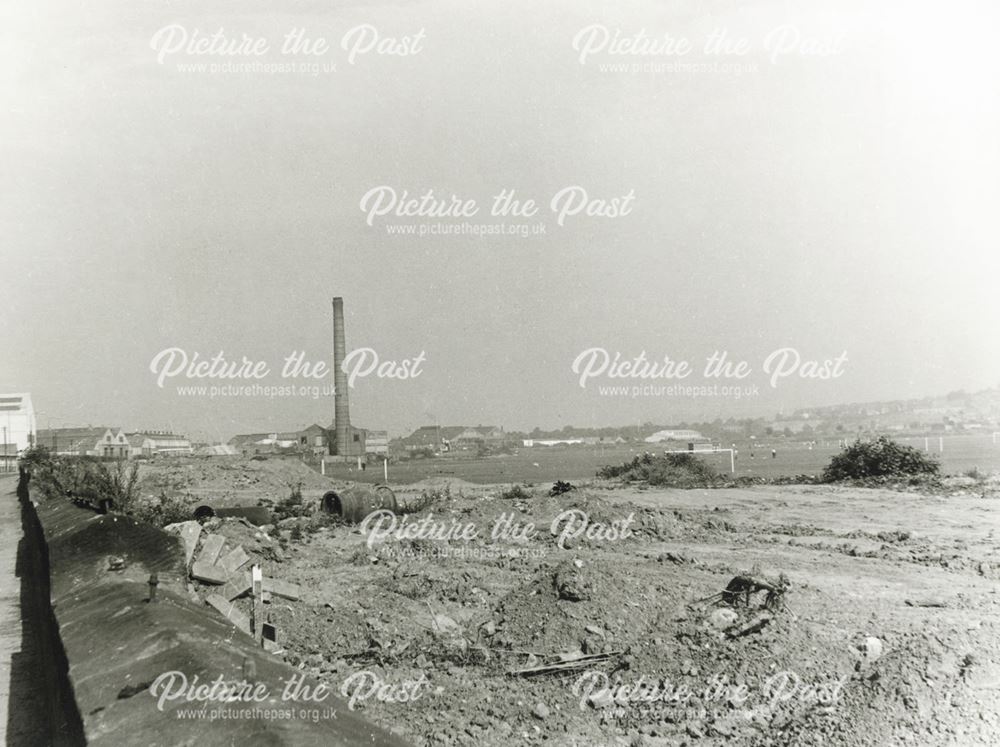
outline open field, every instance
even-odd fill
[[[625,461],[646,450],[657,452],[667,449],[683,449],[685,444],[651,444],[643,446],[595,447],[582,446],[521,448],[516,455],[482,458],[461,453],[430,459],[421,459],[390,464],[389,483],[405,484],[436,477],[453,478],[483,484],[509,482],[550,483],[556,480],[578,481],[593,478],[600,467]],[[814,449],[801,442],[758,443],[752,451],[750,441],[737,442],[738,456],[736,474],[740,476],[778,477],[782,475],[819,474],[829,461],[840,449],[836,441],[818,442]],[[985,472],[1000,471],[1000,444],[994,444],[990,435],[982,436],[944,436],[944,452],[938,452],[938,438],[930,437],[930,453],[941,458],[943,473],[960,474],[975,467]],[[336,478],[368,482],[382,481],[382,470],[370,468],[364,472],[338,467],[329,473]],[[702,457],[719,470],[729,473],[729,453],[716,453]],[[899,441],[923,449],[924,438],[912,438]],[[771,448],[776,449],[776,457],[771,459]],[[734,441],[724,444],[728,449]]]

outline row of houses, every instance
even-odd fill
[[[628,443],[621,435],[613,437],[585,436],[576,438],[554,439],[523,439],[522,444],[526,447],[566,446],[579,445],[593,446],[598,445],[619,445]]]
[[[121,428],[98,427],[43,429],[36,432],[35,443],[50,450],[53,454],[110,458],[152,457],[159,455],[189,455],[195,453],[191,442],[184,436],[162,431],[148,431],[125,433]]]
[[[509,444],[510,438],[501,428],[494,426],[450,426],[428,425],[419,428],[408,436],[392,442],[393,449],[410,453],[429,450],[434,453],[485,448],[498,448]]]
[[[606,436],[571,436],[563,438],[535,438],[523,439],[522,446],[529,447],[572,446],[578,445],[591,446],[623,445],[631,442],[619,434]],[[705,442],[709,440],[704,435],[697,431],[686,429],[666,429],[657,431],[644,439],[644,443],[683,442]]]
[[[710,440],[698,431],[687,429],[665,429],[654,433],[644,439],[645,443],[659,443],[668,441],[691,442],[701,442]]]
[[[334,428],[333,424],[326,428],[315,423],[297,431],[239,434],[231,438],[228,443],[238,454],[249,455],[272,453],[285,451],[312,452],[318,455],[329,453],[329,440]],[[387,431],[351,427],[352,438],[363,446],[360,450],[368,454],[387,455],[389,440]]]

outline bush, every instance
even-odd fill
[[[186,521],[192,518],[191,504],[193,500],[189,497],[169,496],[163,491],[158,498],[150,497],[137,499],[132,505],[129,514],[138,521],[161,527]]]
[[[47,498],[58,497],[65,497],[69,488],[66,483],[70,476],[69,464],[66,458],[52,455],[44,446],[35,446],[25,451],[22,455],[20,462],[23,469],[30,473],[32,489],[38,491]]]
[[[110,467],[105,462],[90,462],[96,465],[94,472],[94,478],[91,483],[97,495],[103,498],[110,499],[113,509],[123,513],[130,514],[135,506],[138,495],[138,472],[139,466],[137,462],[120,458],[111,463]]]
[[[533,498],[532,494],[519,485],[515,485],[507,490],[502,492],[498,497],[503,500],[530,500]]]
[[[452,502],[452,497],[449,484],[442,489],[423,490],[419,496],[411,500],[404,506],[399,507],[399,513],[418,513],[444,503]]]
[[[78,503],[99,509],[104,501],[110,510],[130,514],[137,510],[139,475],[139,465],[134,461],[119,459],[109,463],[90,457],[77,457],[53,455],[43,447],[36,447],[26,451],[22,458],[22,466],[32,474],[32,486],[48,498],[69,497]]]
[[[651,465],[654,460],[653,455],[647,452],[642,457],[636,456],[631,461],[627,461],[619,465],[607,465],[599,469],[596,477],[608,479],[612,479],[624,476],[639,469],[644,465]]]
[[[565,481],[557,480],[553,485],[548,494],[551,497],[555,497],[576,489],[573,485]]]
[[[50,466],[53,458],[50,451],[44,446],[37,445],[29,448],[22,452],[19,462],[21,468],[30,473],[34,474],[42,471]]]
[[[828,482],[889,476],[893,477],[923,475],[936,476],[939,472],[939,464],[934,458],[912,447],[899,444],[885,436],[880,436],[871,441],[857,440],[839,454],[833,457],[823,473],[823,481]]]
[[[642,481],[654,486],[689,487],[703,487],[715,485],[722,480],[722,475],[692,453],[668,454],[657,456],[647,453],[621,465],[604,466],[596,475],[602,478],[621,478],[628,481]]]
[[[309,514],[309,508],[304,504],[301,490],[302,482],[289,484],[290,492],[288,497],[278,502],[274,507],[272,512],[274,517],[275,522],[288,518],[297,518]]]

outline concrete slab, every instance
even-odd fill
[[[248,634],[251,633],[249,617],[235,606],[236,605],[217,594],[213,594],[206,597],[206,602],[221,613],[227,619],[239,630]]]
[[[233,574],[247,562],[250,558],[240,545],[221,558],[217,564],[224,568],[228,573]]]
[[[191,573],[191,577],[204,583],[219,585],[227,584],[229,576],[223,568],[213,564],[207,564],[201,561],[196,561],[192,566]]]
[[[211,565],[217,561],[225,543],[225,539],[223,536],[209,533],[202,544],[202,548],[197,558],[196,563]]]
[[[251,578],[249,573],[245,572],[230,578],[228,582],[219,593],[225,598],[230,601],[246,594],[251,590],[252,586]]]
[[[265,577],[263,579],[263,591],[294,601],[300,600],[300,588],[297,584],[286,582],[276,579]]]
[[[201,524],[196,521],[193,520],[169,525],[163,528],[166,532],[174,534],[180,537],[184,547],[186,565],[190,565],[192,559],[194,554],[201,534],[202,528]]]

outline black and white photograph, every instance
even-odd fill
[[[994,747],[1000,739],[1000,9],[993,0],[637,0],[617,4],[595,0],[152,0],[148,2],[37,0],[6,5],[0,24],[0,435],[0,743],[17,747],[468,747]]]

